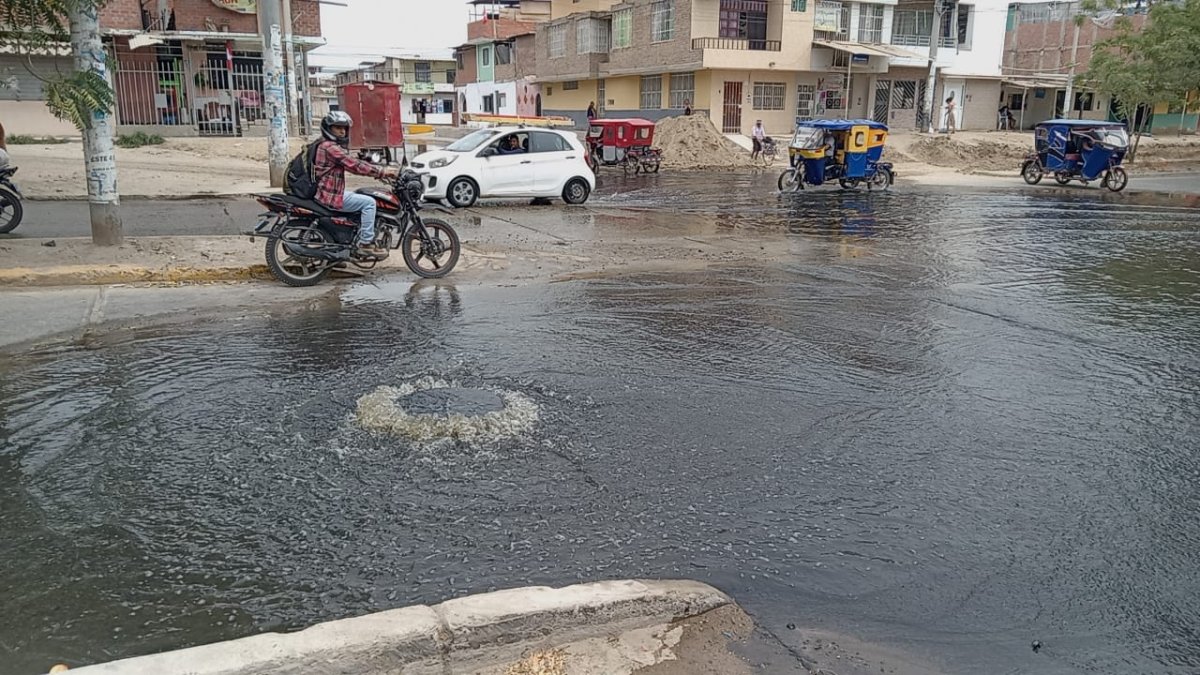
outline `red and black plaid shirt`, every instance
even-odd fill
[[[383,176],[383,168],[350,156],[340,145],[331,141],[324,141],[318,145],[314,160],[313,174],[318,179],[315,200],[319,203],[334,209],[343,209],[345,188],[345,172],[379,178]]]

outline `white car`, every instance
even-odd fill
[[[500,127],[478,130],[441,149],[424,153],[411,160],[410,167],[424,174],[425,199],[447,201],[455,207],[470,207],[480,198],[547,198],[560,197],[569,204],[583,204],[595,187],[595,176],[588,164],[588,154],[580,140],[572,133],[540,128]]]

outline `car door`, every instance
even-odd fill
[[[536,196],[555,196],[568,178],[568,174],[575,159],[582,156],[569,142],[558,133],[547,131],[532,131],[530,147],[533,164],[533,190]]]
[[[527,138],[527,134],[523,132],[504,135],[484,148],[496,149],[497,154],[486,156],[479,155],[481,180],[480,188],[482,196],[511,196],[527,194],[531,191],[533,182],[533,164],[528,150],[514,154],[499,154],[499,149],[507,143],[509,138],[515,136],[523,142]]]

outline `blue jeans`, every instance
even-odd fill
[[[348,191],[344,194],[343,210],[350,212],[360,212],[360,219],[361,223],[359,231],[358,241],[359,245],[368,245],[373,242],[375,235],[375,224],[377,205],[374,198],[354,192]]]

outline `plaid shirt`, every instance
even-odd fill
[[[313,173],[317,180],[317,191],[314,200],[328,207],[340,210],[344,205],[345,181],[345,171],[360,175],[372,176],[378,178],[383,176],[383,168],[351,157],[339,144],[329,141],[319,143],[315,156]]]

